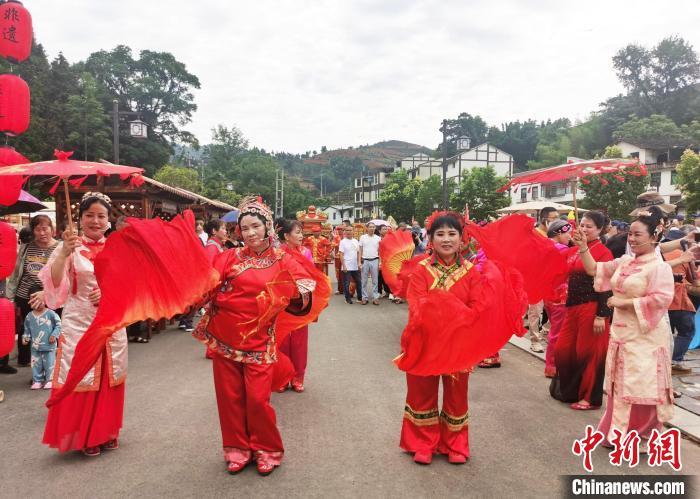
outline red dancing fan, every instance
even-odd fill
[[[387,234],[381,241],[379,248],[379,254],[381,262],[382,277],[387,283],[394,294],[401,295],[402,284],[399,277],[403,264],[411,259],[415,248],[411,232],[407,231],[395,231]]]
[[[64,386],[59,390],[54,390],[46,406],[56,404],[72,391],[101,355],[107,341],[113,333],[129,324],[142,320],[168,318],[185,311],[189,306],[202,300],[219,282],[219,274],[211,266],[208,258],[194,230],[194,214],[188,210],[170,222],[166,222],[158,218],[145,220],[132,218],[127,219],[129,226],[110,235],[103,250],[95,259],[95,273],[102,295],[95,319],[78,343],[70,370]]]

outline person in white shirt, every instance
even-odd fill
[[[208,239],[208,235],[204,229],[204,225],[205,225],[204,221],[200,219],[197,219],[195,223],[196,223],[195,228],[197,235],[202,242],[203,246],[206,246]]]
[[[379,305],[378,279],[379,263],[379,245],[381,238],[375,232],[375,224],[371,222],[367,224],[367,233],[361,236],[359,241],[360,249],[362,284],[363,295],[362,296],[362,304],[367,305],[369,298],[369,293],[367,289],[368,283],[368,279],[371,275],[372,283],[372,304]]]
[[[343,233],[344,238],[340,242],[338,248],[342,267],[341,268],[343,279],[344,294],[347,304],[353,304],[352,297],[350,293],[350,279],[353,279],[356,287],[358,300],[362,300],[362,288],[359,270],[360,260],[359,242],[353,238],[353,227],[345,226]]]

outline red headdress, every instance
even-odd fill
[[[265,204],[260,196],[245,196],[238,205],[239,213],[238,221],[239,221],[247,214],[255,214],[260,216],[264,219],[267,230],[270,236],[274,235],[273,216],[271,209]],[[240,227],[240,223],[236,227],[236,234],[239,238],[241,236]]]
[[[440,217],[444,216],[448,216],[453,218],[457,220],[462,228],[464,227],[464,220],[463,216],[456,212],[452,211],[446,211],[435,211],[426,219],[425,226],[427,231],[429,232],[435,220]]]

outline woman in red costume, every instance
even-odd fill
[[[83,196],[79,209],[81,236],[68,230],[63,233],[63,241],[53,253],[49,261],[39,275],[44,287],[44,294],[47,305],[53,309],[63,307],[61,336],[59,342],[53,380],[53,390],[61,389],[71,365],[77,344],[95,317],[101,294],[95,275],[93,262],[105,245],[105,233],[109,226],[110,199],[105,194],[88,192]],[[60,451],[81,450],[88,456],[98,456],[102,450],[114,450],[118,448],[118,437],[122,424],[127,363],[127,336],[123,327],[112,335],[97,362],[80,382],[74,392],[70,393],[61,403],[50,407],[42,442]]]
[[[556,375],[552,380],[550,387],[551,396],[563,402],[570,403],[573,410],[587,410],[600,408],[602,401],[606,355],[608,344],[611,310],[606,304],[611,292],[595,292],[593,285],[593,278],[586,273],[579,253],[589,252],[595,262],[606,262],[614,260],[612,254],[600,241],[600,236],[607,223],[605,216],[599,212],[589,211],[582,218],[580,228],[587,241],[587,248],[583,251],[572,247],[566,255],[569,268],[568,291],[566,302],[566,316],[557,340],[554,352]]]
[[[303,326],[302,328],[292,331],[280,345],[279,350],[291,359],[295,372],[291,382],[291,387],[295,392],[300,393],[304,391],[304,378],[307,364],[308,346],[308,326]],[[278,239],[282,243],[281,248],[288,253],[299,253],[313,265],[313,258],[310,250],[302,245],[303,239],[303,228],[301,223],[295,220],[289,221],[283,218],[276,219],[275,228]],[[285,384],[277,390],[282,393],[287,390],[289,384]]]
[[[245,244],[245,248],[237,248],[224,252],[215,259],[214,266],[221,276],[221,285],[214,294],[208,311],[193,334],[211,347],[214,352],[213,364],[214,380],[222,434],[225,459],[229,473],[238,473],[255,457],[259,474],[268,475],[281,463],[284,450],[270,398],[273,386],[281,386],[286,378],[279,379],[277,343],[281,328],[282,316],[288,313],[301,315],[308,314],[304,319],[312,320],[317,313],[308,311],[325,305],[312,296],[319,277],[308,270],[298,255],[275,247],[271,243],[272,215],[268,207],[259,199],[247,198],[241,203],[238,228]],[[327,285],[326,301],[331,288]],[[289,329],[298,329],[301,323]]]
[[[446,373],[441,376],[422,376],[406,373],[408,388],[400,444],[405,451],[414,453],[414,462],[421,464],[430,464],[434,453],[447,454],[449,463],[464,464],[469,456],[468,433],[468,409],[467,396],[469,371],[463,372]],[[463,314],[476,316],[481,310],[482,300],[479,271],[459,254],[463,227],[457,214],[444,213],[438,215],[427,229],[434,254],[420,260],[412,273],[407,292],[409,308],[409,329],[422,313],[423,300],[431,290],[439,289],[451,294],[464,304]],[[441,377],[443,386],[443,401],[442,410],[438,411],[438,390]],[[402,351],[407,350],[402,336]]]

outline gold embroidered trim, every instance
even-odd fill
[[[441,410],[440,417],[441,422],[447,426],[449,430],[455,432],[460,431],[464,428],[468,426],[468,421],[469,419],[468,412],[462,416],[456,417],[449,414]]]
[[[439,412],[437,407],[426,411],[417,411],[413,409],[406,403],[404,411],[404,418],[410,421],[417,426],[429,426],[438,424],[438,418]]]
[[[449,267],[440,264],[434,265],[431,264],[429,258],[420,262],[432,276],[434,280],[429,289],[442,289],[447,291],[463,277],[468,273],[473,266],[473,264],[467,261],[463,261],[461,265],[456,264]]]

